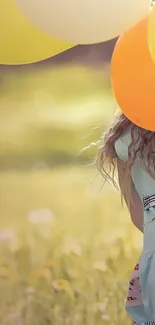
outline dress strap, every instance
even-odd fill
[[[149,322],[145,322],[139,323],[133,322],[133,325],[155,325],[155,322],[153,321],[147,321]]]
[[[144,210],[146,210],[154,206],[155,208],[155,194],[153,195],[146,196],[143,198],[143,202]]]

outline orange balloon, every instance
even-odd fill
[[[149,16],[127,32],[121,37],[119,39],[114,50],[111,65],[111,80],[114,93],[119,106],[128,119],[137,125],[143,128],[151,131],[155,131],[155,65],[151,57],[148,46],[148,22]]]

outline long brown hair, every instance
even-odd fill
[[[117,156],[115,150],[115,143],[118,138],[130,128],[131,130],[131,142],[128,148],[128,159],[126,163],[127,170],[128,176],[131,175],[131,169],[135,161],[137,154],[140,160],[142,166],[146,171],[149,175],[155,179],[155,133],[144,129],[137,126],[128,120],[126,116],[122,112],[119,113],[111,127],[102,135],[99,146],[98,151],[96,158],[96,164],[98,169],[101,173],[106,181],[110,181],[116,186],[118,185],[115,181],[115,175],[116,165],[115,161]]]

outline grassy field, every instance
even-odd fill
[[[121,201],[119,193],[109,185],[105,185],[101,191],[103,180],[97,175],[94,167],[90,167],[88,163],[95,154],[95,148],[84,151],[79,154],[80,150],[99,139],[103,131],[111,121],[115,112],[115,106],[108,84],[108,79],[102,71],[95,71],[81,67],[69,67],[61,69],[48,69],[31,73],[23,69],[13,73],[3,70],[1,74],[0,113],[1,120],[0,127],[0,325],[33,325],[129,325],[130,321],[124,310],[124,303],[129,276],[137,260],[141,247],[141,236],[131,224],[127,210],[121,206]]]
[[[47,324],[75,324],[79,325],[84,324],[92,325],[109,324],[131,324],[124,310],[124,302],[127,286],[128,278],[137,259],[141,244],[141,238],[138,232],[131,226],[127,210],[121,206],[119,193],[106,185],[100,193],[101,179],[95,178],[95,171],[89,167],[74,167],[70,166],[54,170],[34,171],[22,173],[9,172],[0,174],[0,210],[1,220],[0,243],[1,254],[0,267],[0,323],[5,325],[30,324],[42,325]]]

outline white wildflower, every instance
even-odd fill
[[[102,320],[110,321],[110,316],[107,314],[103,314],[102,316]]]
[[[41,210],[31,211],[30,212],[28,216],[29,221],[33,224],[43,224],[48,223],[53,224],[55,220],[55,217],[51,211],[52,210],[46,209],[39,209]]]
[[[0,242],[6,243],[7,244],[13,249],[15,246],[16,248],[17,242],[17,238],[15,232],[11,229],[4,229],[0,230]]]
[[[35,293],[35,289],[32,287],[27,287],[26,289],[26,293],[29,295],[34,295]]]
[[[93,309],[95,312],[100,311],[102,313],[104,313],[107,306],[108,300],[107,298],[104,302],[96,302],[93,307]]]

